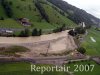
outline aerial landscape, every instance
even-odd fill
[[[0,75],[99,75],[100,73],[100,19],[97,17],[80,8],[70,4],[66,0],[18,0],[0,0]]]

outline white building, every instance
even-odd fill
[[[86,27],[85,22],[80,22],[82,23],[78,24],[84,28]]]
[[[9,30],[4,31],[7,33],[13,33],[13,31]]]

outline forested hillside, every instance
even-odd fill
[[[76,7],[64,1],[60,0],[46,0],[50,2],[61,9],[68,14],[68,17],[66,18],[68,18],[78,24],[78,23],[83,22],[84,22],[88,25],[98,25],[98,24],[100,20],[100,19],[97,18],[83,10]]]

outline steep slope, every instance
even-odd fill
[[[74,22],[65,17],[67,17],[60,14],[60,12],[61,10],[58,10],[58,9],[57,10],[54,10],[54,8],[49,5],[46,5],[46,4],[42,4],[48,16],[49,16],[49,20],[50,20],[50,22],[54,23],[59,25],[63,25],[64,23],[65,25],[70,26],[73,25],[73,26],[77,24],[74,24]],[[57,10],[58,10],[58,11]]]
[[[98,24],[100,20],[100,19],[97,18],[83,10],[71,5],[66,2],[62,0],[46,0],[48,1],[55,5],[61,9],[68,14],[68,18],[72,20],[78,24],[79,23],[84,21],[87,25],[98,25]]]
[[[29,19],[32,24],[32,26],[28,28],[36,28],[41,29],[39,28],[44,29],[51,29],[49,28],[53,29],[60,26],[64,25],[69,26],[75,26],[76,24],[65,16],[60,13],[58,12],[60,11],[55,10],[50,3],[49,3],[45,0],[1,0],[0,5],[1,8],[0,9],[1,13],[0,11],[0,16],[1,18],[3,17],[5,21],[6,19],[10,20],[10,24],[8,20],[8,22],[6,22],[2,20],[1,20],[0,27],[5,28],[7,28],[5,27],[6,25],[8,29],[9,28],[14,28],[12,27],[19,28],[25,28],[19,25],[22,25],[20,24],[16,21],[16,24],[13,26],[14,25],[10,25],[11,23],[11,19],[13,24],[13,20],[15,20],[21,18],[25,18]],[[46,14],[49,20],[49,22],[47,22],[46,18],[43,17],[43,14],[41,14],[41,11],[45,11],[43,12],[45,16]],[[36,3],[40,4],[42,9],[39,10],[37,6],[36,7]],[[57,7],[56,9],[58,9]],[[10,17],[9,15],[10,13]]]

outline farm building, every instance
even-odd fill
[[[31,26],[31,24],[28,18],[21,18],[17,20],[24,26]]]

